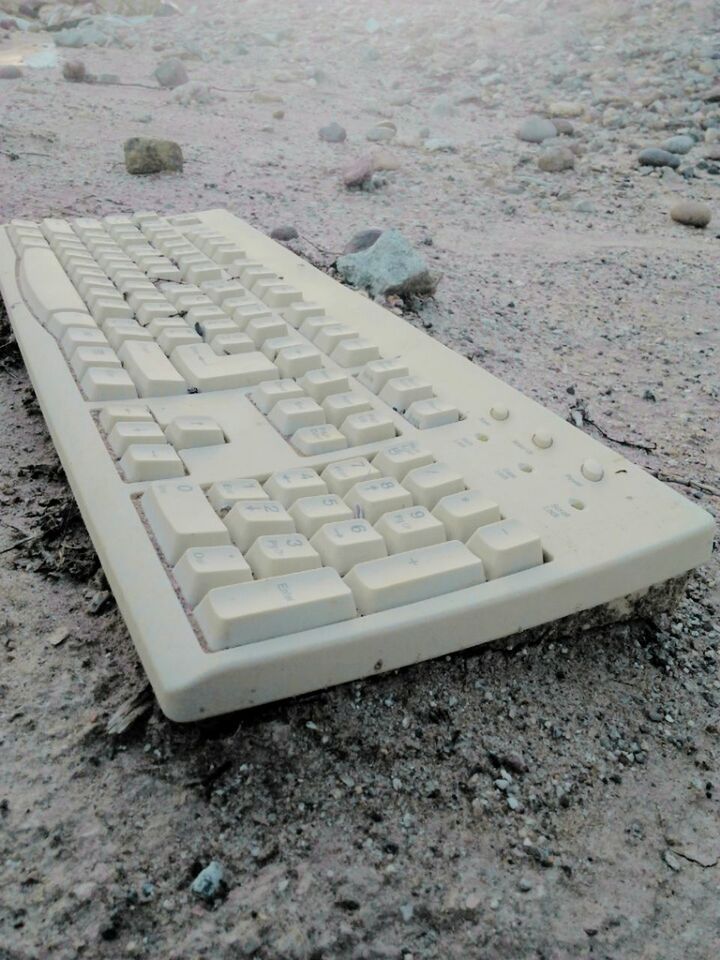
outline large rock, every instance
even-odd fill
[[[187,83],[189,79],[187,71],[183,62],[177,58],[171,58],[161,62],[154,72],[154,75],[160,86],[169,89],[173,89]]]
[[[540,143],[548,139],[555,138],[558,134],[556,126],[551,121],[541,117],[528,117],[520,126],[516,132],[516,136],[523,141],[533,143]]]
[[[135,137],[127,140],[124,145],[125,165],[129,174],[150,174],[165,171],[183,171],[183,155],[180,147],[176,142],[159,139]]]
[[[679,223],[697,228],[703,228],[709,224],[712,215],[710,209],[702,203],[690,200],[681,200],[674,205],[670,211],[671,218],[675,221]]]
[[[396,294],[404,297],[433,294],[439,278],[431,274],[424,259],[414,250],[398,230],[388,230],[383,233],[368,249],[342,256],[337,260],[336,267],[341,278],[354,287],[366,290],[373,296]]]

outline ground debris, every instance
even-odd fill
[[[113,713],[107,721],[106,731],[108,735],[115,737],[122,735],[141,718],[150,713],[153,707],[154,700],[151,688],[149,684],[140,690],[130,695]]]

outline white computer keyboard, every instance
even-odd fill
[[[364,297],[344,287],[226,211],[165,217],[149,212],[95,219],[14,221],[0,230],[0,284],[14,330],[52,436],[112,589],[162,708],[172,718],[187,722],[388,670],[511,634],[617,599],[688,571],[709,557],[714,527],[709,515],[623,458]]]

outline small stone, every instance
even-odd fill
[[[548,139],[556,137],[558,133],[557,129],[553,122],[544,118],[535,116],[527,118],[520,126],[516,132],[516,136],[523,141],[533,143],[540,143]]]
[[[166,17],[179,14],[182,12],[180,10],[172,0],[163,0],[154,12],[154,17]]]
[[[294,226],[281,226],[273,229],[270,235],[272,239],[283,242],[287,242],[298,238],[299,234],[297,230]]]
[[[183,62],[177,58],[171,58],[162,62],[154,71],[154,75],[160,86],[169,89],[173,89],[188,82],[189,78],[187,71]]]
[[[61,625],[47,635],[46,642],[52,646],[58,646],[64,642],[70,635],[70,629],[65,625]]]
[[[0,67],[0,79],[15,79],[20,78],[24,75],[22,69],[16,65],[5,65]]]
[[[371,182],[373,175],[376,170],[375,161],[369,157],[362,157],[350,164],[346,169],[343,175],[343,181],[345,186],[349,189],[358,188],[362,188]]]
[[[582,199],[577,201],[574,205],[573,209],[577,212],[582,213],[595,213],[596,211],[595,205],[588,199]]]
[[[191,886],[191,891],[197,896],[207,902],[211,902],[221,896],[225,888],[224,875],[224,868],[220,862],[213,860],[196,877]]]
[[[562,118],[553,118],[551,122],[552,122],[556,129],[558,134],[561,135],[571,136],[574,132],[574,126],[570,120]]]
[[[342,256],[336,261],[336,268],[342,280],[357,288],[365,289],[373,296],[396,294],[404,298],[419,295],[431,295],[435,290],[439,278],[431,274],[423,258],[416,252],[398,230],[387,230],[381,235],[372,246],[359,252]]]
[[[435,137],[426,139],[423,144],[424,149],[429,152],[455,152],[457,148],[456,147],[455,142],[448,138]]]
[[[518,889],[522,892],[528,892],[532,890],[533,886],[532,881],[528,878],[523,876],[518,882]]]
[[[366,134],[366,139],[372,142],[385,142],[394,138],[397,132],[395,124],[390,121],[381,121],[369,130]]]
[[[545,149],[540,153],[537,163],[539,169],[545,172],[558,173],[574,168],[575,162],[575,156],[567,147],[557,146],[552,146]]]
[[[62,72],[63,78],[70,82],[86,82],[89,78],[85,65],[82,61],[67,61],[63,63]]]
[[[548,112],[552,117],[567,118],[576,118],[582,116],[585,110],[583,103],[572,101],[553,101],[548,106]]]
[[[143,175],[167,171],[183,171],[183,155],[180,146],[174,141],[151,138],[134,137],[127,140],[124,145],[125,162],[128,173]]]
[[[345,246],[343,250],[343,254],[349,254],[356,253],[369,248],[379,239],[383,232],[382,230],[374,228],[368,228],[354,234]]]
[[[92,615],[96,615],[100,613],[110,599],[110,595],[109,591],[98,591],[93,594],[88,603],[86,608],[88,613]]]
[[[720,143],[714,143],[709,145],[706,149],[705,154],[705,158],[709,160],[716,161],[720,161]]]
[[[414,905],[409,903],[400,906],[400,912],[403,922],[408,923],[412,920],[414,913]]]
[[[676,169],[680,164],[680,160],[677,155],[660,148],[646,148],[639,153],[638,157],[639,165],[659,167],[668,166]]]
[[[681,200],[672,207],[670,211],[670,215],[673,220],[679,223],[697,228],[704,228],[709,224],[712,216],[710,209],[705,204],[690,200]]]
[[[664,141],[662,145],[663,149],[671,153],[683,155],[688,153],[695,145],[695,141],[693,137],[686,135],[677,135],[669,138]]]
[[[668,849],[666,849],[663,854],[663,860],[670,869],[678,873],[681,869],[681,865],[679,859]]]
[[[338,123],[334,121],[320,128],[318,132],[320,139],[326,142],[337,143],[344,142],[347,137],[347,131]]]
[[[284,118],[285,116],[285,111],[281,109],[274,111],[272,114],[273,119],[279,120]]]
[[[713,103],[720,102],[720,86],[716,86],[706,93],[703,98],[705,102],[709,103]]]

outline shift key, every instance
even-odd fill
[[[187,389],[186,382],[166,356],[158,344],[154,341],[128,340],[123,344],[118,353],[119,357],[135,385],[139,396],[144,397],[176,395],[185,393]]]

